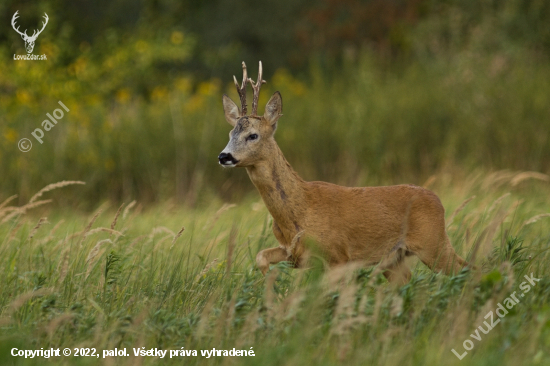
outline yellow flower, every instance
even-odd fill
[[[131,95],[130,94],[130,90],[127,88],[121,88],[123,89],[119,89],[116,94],[116,98],[117,102],[123,104],[129,101]]]
[[[295,95],[303,95],[306,91],[304,84],[297,80],[285,69],[278,69],[273,76],[273,84],[276,89],[287,89]]]
[[[191,83],[189,79],[187,78],[178,78],[175,82],[174,84],[176,89],[177,89],[187,94],[188,93],[190,92],[191,88]]]
[[[182,32],[177,31],[173,31],[171,35],[171,39],[170,37],[172,43],[178,45],[182,43],[183,41],[184,36]]]
[[[158,86],[154,88],[151,95],[151,99],[154,101],[159,101],[167,98],[168,94],[168,89],[162,86]]]
[[[27,104],[29,103],[31,98],[29,93],[27,91],[23,90],[17,90],[16,95],[16,96],[18,103],[23,104]]]
[[[198,94],[200,95],[207,96],[211,96],[215,95],[219,92],[220,84],[220,83],[218,79],[214,79],[208,82],[203,82],[199,84],[198,89]]]
[[[11,143],[15,141],[16,140],[18,135],[16,131],[14,129],[10,128],[6,128],[4,132],[4,137],[7,141]]]
[[[143,40],[138,40],[135,45],[137,52],[142,53],[146,51],[148,47],[148,44]]]
[[[204,103],[204,98],[200,95],[194,95],[187,101],[189,102],[185,103],[185,107],[184,107],[187,112],[193,112],[199,110],[203,107]]]

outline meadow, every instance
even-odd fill
[[[236,205],[214,198],[201,208],[189,208],[170,201],[146,208],[134,200],[117,207],[105,202],[91,213],[73,208],[56,206],[54,202],[68,190],[81,190],[83,182],[63,182],[45,187],[23,205],[12,205],[15,196],[0,204],[0,274],[4,280],[0,290],[0,365],[156,365],[187,364],[300,365],[443,365],[542,365],[550,363],[550,286],[548,221],[550,217],[550,177],[539,173],[503,171],[477,172],[459,177],[444,172],[430,177],[424,184],[439,194],[445,207],[448,233],[457,252],[477,265],[477,270],[465,270],[450,277],[433,273],[421,263],[412,259],[413,277],[410,283],[394,289],[374,267],[363,268],[353,264],[329,269],[321,258],[312,258],[310,269],[291,269],[284,263],[272,267],[265,278],[254,266],[254,255],[261,249],[277,245],[270,228],[270,216],[258,195],[252,194]],[[531,273],[539,280],[487,335],[479,331],[480,341],[469,337],[487,321],[486,314],[511,295]],[[10,356],[11,349],[95,349],[100,358],[76,356],[28,359]],[[133,348],[198,351],[198,356],[134,357]],[[239,357],[201,356],[200,350],[253,350],[254,356]],[[127,348],[128,356],[102,358],[102,351]],[[475,347],[460,361],[451,350],[463,355],[465,339],[470,339]]]
[[[550,230],[550,2],[538,0],[445,0],[385,1],[281,0],[274,2],[165,0],[78,2],[63,0],[28,2],[6,0],[0,5],[0,84],[0,365],[338,365],[550,365]],[[231,76],[240,78],[242,60],[254,78],[261,59],[266,83],[259,99],[259,114],[274,91],[282,92],[284,116],[279,120],[276,139],[289,162],[305,180],[320,180],[350,186],[417,184],[436,191],[445,207],[447,230],[456,252],[477,266],[449,276],[434,273],[411,257],[412,281],[401,287],[390,286],[377,267],[345,266],[329,269],[321,257],[312,257],[309,269],[291,269],[285,262],[272,267],[265,278],[253,265],[257,251],[278,245],[271,231],[271,217],[243,169],[220,169],[217,157],[227,143],[230,126],[223,120],[222,94],[238,100]],[[34,29],[47,13],[51,19],[33,51],[48,58],[43,61],[20,61],[13,58],[26,53],[23,40],[8,24],[18,10],[20,28]],[[30,135],[61,102],[67,109],[54,128],[44,134],[42,144]],[[73,355],[31,359],[12,355],[13,350],[50,349],[69,349]],[[134,356],[138,349],[178,352],[176,357]],[[251,356],[202,356],[214,349],[255,354]],[[18,142],[27,137],[33,144],[31,151],[22,151]],[[102,358],[103,352],[116,350],[128,355]]]

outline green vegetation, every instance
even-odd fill
[[[160,202],[172,197],[194,206],[214,193],[226,200],[237,200],[253,188],[244,174],[219,170],[216,158],[227,142],[228,125],[224,121],[220,97],[225,92],[237,100],[231,75],[241,75],[240,61],[245,60],[253,76],[259,60],[263,60],[267,83],[262,93],[260,113],[271,92],[281,90],[285,109],[276,138],[290,162],[307,180],[324,180],[351,185],[407,182],[420,184],[432,174],[450,169],[467,171],[473,168],[550,171],[550,43],[547,24],[550,20],[550,5],[540,1],[476,1],[412,2],[408,5],[389,2],[377,10],[374,2],[341,4],[321,1],[294,15],[304,29],[277,26],[280,34],[270,28],[280,17],[267,18],[263,31],[252,28],[247,31],[259,40],[231,37],[230,51],[218,45],[220,35],[244,33],[239,18],[220,20],[221,14],[212,15],[214,5],[195,5],[167,0],[161,9],[146,1],[136,22],[116,22],[104,13],[105,27],[86,32],[94,18],[82,19],[73,7],[56,7],[54,1],[38,8],[28,5],[26,15],[49,11],[52,18],[36,46],[36,54],[48,54],[48,62],[1,62],[0,69],[0,150],[1,192],[18,192],[20,205],[41,187],[59,180],[84,180],[88,183],[80,195],[91,210],[98,200]],[[41,145],[30,135],[56,106],[59,99],[72,110],[47,135]],[[6,43],[0,43],[0,55],[24,54],[22,39],[13,31],[5,34]],[[238,4],[233,11],[250,20],[258,15],[260,4]],[[264,46],[290,57],[293,50],[303,49],[300,65],[262,50]],[[25,136],[35,144],[29,153],[20,152],[16,143]],[[379,28],[374,19],[361,18],[378,12],[392,17],[379,16]],[[0,6],[8,25],[11,8]],[[99,14],[107,11],[105,6],[97,4]],[[323,42],[318,45],[312,40],[317,34]],[[286,32],[295,32],[302,45]],[[373,29],[361,24],[368,19]]]
[[[444,174],[436,176],[430,183],[446,205],[448,232],[458,253],[472,260],[473,252],[480,271],[462,272],[450,277],[434,274],[421,263],[412,262],[414,276],[409,284],[394,290],[374,268],[347,267],[327,270],[321,258],[313,259],[311,269],[295,270],[277,264],[265,278],[253,266],[255,254],[261,249],[277,245],[269,226],[270,220],[264,205],[256,195],[234,207],[213,199],[204,209],[184,209],[171,203],[145,210],[133,201],[118,208],[103,206],[90,215],[48,209],[43,200],[54,192],[36,195],[30,204],[17,208],[6,203],[0,211],[0,274],[4,280],[0,292],[0,363],[8,365],[43,365],[45,359],[12,358],[10,349],[93,348],[102,355],[102,349],[126,348],[131,357],[106,358],[62,357],[48,359],[51,364],[80,365],[110,364],[147,365],[195,364],[328,365],[491,365],[542,365],[550,362],[549,282],[550,238],[546,229],[550,208],[548,183],[539,175],[502,171],[487,175],[475,174],[459,182]],[[478,342],[469,336],[484,321],[483,317],[513,292],[522,293],[519,287],[526,273],[541,279],[496,326]],[[197,350],[198,357],[174,358],[134,357],[132,347]],[[223,349],[247,349],[253,348],[256,357],[200,357],[200,350]],[[450,349],[463,353],[462,341],[471,339],[476,347],[460,362]],[[58,194],[70,188],[59,188]]]
[[[360,0],[194,1],[187,0],[27,1],[5,0],[0,3],[0,186],[0,365],[189,365],[234,364],[283,365],[550,365],[550,282],[549,255],[550,185],[550,2],[541,0]],[[284,107],[276,138],[287,159],[304,179],[328,181],[349,186],[413,183],[435,190],[445,206],[448,232],[456,251],[479,267],[450,277],[431,273],[423,264],[412,261],[413,277],[408,285],[393,289],[375,268],[325,268],[322,258],[314,258],[308,270],[293,270],[279,263],[264,278],[253,265],[258,250],[277,245],[265,207],[242,169],[222,170],[216,158],[227,142],[230,127],[224,120],[220,97],[225,93],[237,100],[231,76],[240,76],[243,59],[254,78],[259,60],[263,60],[266,82],[260,98],[260,113],[272,92],[281,91]],[[481,341],[471,338],[487,313],[512,294],[530,273],[540,280],[487,335],[480,330]],[[105,358],[71,357],[25,359],[11,356],[11,350],[51,348],[110,350],[126,348],[130,357]],[[51,19],[36,43],[34,54],[47,56],[47,61],[15,61],[12,56],[25,54],[23,40],[8,24],[17,9],[22,29],[32,30],[46,11]],[[60,102],[71,109],[38,143],[31,135]],[[199,351],[198,357],[174,358],[134,357],[132,348]],[[200,350],[252,348],[255,357],[201,357]],[[25,153],[17,148],[19,139],[30,138],[33,150]],[[475,345],[460,362],[451,349],[462,355],[467,338]]]

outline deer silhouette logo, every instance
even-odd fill
[[[25,43],[25,47],[28,54],[32,53],[37,38],[47,25],[49,19],[47,14],[45,12],[45,22],[43,22],[43,26],[40,31],[34,30],[33,34],[30,36],[27,35],[27,30],[24,32],[19,31],[19,25],[16,29],[16,20],[18,17],[18,12],[17,10],[12,19],[11,23],[14,30],[19,34],[20,34]]]

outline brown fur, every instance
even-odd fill
[[[408,281],[411,275],[403,260],[406,256],[415,255],[432,270],[448,274],[459,271],[467,263],[456,254],[445,231],[444,209],[438,197],[431,191],[412,185],[351,188],[324,182],[307,182],[301,179],[286,160],[273,137],[282,109],[282,100],[278,91],[268,102],[264,116],[239,116],[237,106],[225,95],[224,106],[227,121],[235,127],[230,134],[230,141],[224,152],[229,153],[238,161],[236,167],[245,167],[251,180],[258,190],[273,219],[273,233],[281,246],[260,251],[256,258],[257,265],[264,275],[268,270],[270,265],[282,261],[291,261],[298,267],[304,266],[303,260],[308,249],[305,244],[311,238],[331,266],[359,260],[370,265],[381,263],[389,281],[400,284]],[[258,140],[250,141],[246,138],[252,134],[259,134]]]

